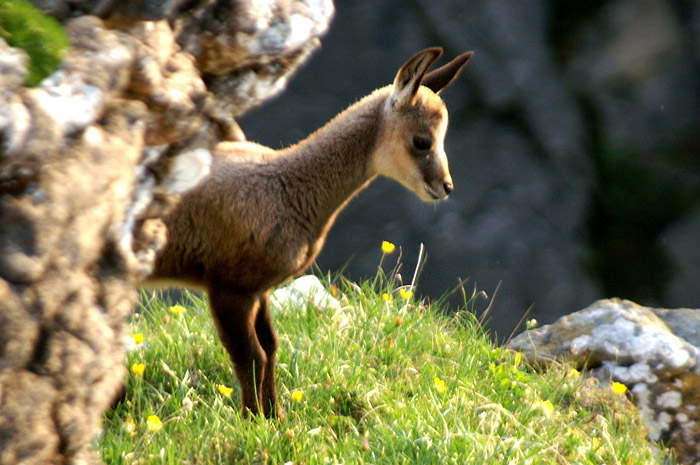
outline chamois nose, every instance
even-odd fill
[[[446,195],[448,195],[452,192],[454,187],[452,181],[450,180],[443,182],[443,187]]]

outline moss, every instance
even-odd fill
[[[43,14],[27,0],[0,0],[0,38],[4,39],[10,46],[23,49],[29,57],[28,73],[25,82],[29,86],[35,86],[44,78],[51,74],[58,66],[62,60],[65,51],[69,46],[69,40],[62,26],[54,19]]]

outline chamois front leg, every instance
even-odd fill
[[[262,405],[264,414],[269,417],[274,415],[283,420],[283,414],[278,402],[275,373],[276,353],[278,346],[278,337],[273,324],[270,312],[269,299],[269,291],[260,296],[255,326],[257,337],[267,357],[267,364],[264,370],[265,375],[262,384]]]
[[[219,336],[231,359],[241,388],[241,402],[244,415],[259,413],[262,405],[263,393],[262,387],[265,382],[265,369],[268,362],[266,353],[259,341],[256,332],[256,324],[259,307],[259,301],[257,297],[232,291],[227,285],[211,285],[208,292],[212,314],[215,320]]]

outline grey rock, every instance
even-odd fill
[[[614,363],[613,375],[627,384],[635,384],[639,382],[653,382],[693,370],[697,364],[698,352],[696,348],[671,332],[659,317],[650,309],[625,300],[612,299],[598,301],[585,309],[560,318],[555,323],[522,333],[508,343],[508,348],[522,352],[532,360],[542,364],[552,360],[571,359],[582,366],[585,362],[593,367]],[[644,364],[649,369],[642,369],[637,364]]]
[[[58,131],[65,135],[72,135],[84,129],[95,121],[98,116],[102,114],[105,101],[104,93],[98,88],[84,82],[76,76],[69,76],[60,70],[43,81],[41,89],[32,89],[25,94],[25,98],[34,100],[36,107],[52,120]]]
[[[670,227],[662,234],[661,241],[662,246],[674,265],[674,272],[667,287],[665,301],[671,306],[679,307],[686,306],[700,306],[700,247],[698,247],[700,235],[700,209],[697,209]]]
[[[506,344],[512,350],[521,351],[530,362],[545,365],[554,361],[571,361],[575,364],[589,368],[591,375],[604,381],[613,380],[625,384],[633,394],[633,400],[639,408],[650,438],[655,441],[662,440],[675,450],[680,464],[695,464],[700,458],[698,446],[700,442],[696,426],[700,417],[697,390],[700,385],[700,370],[698,363],[697,331],[700,320],[700,310],[686,309],[654,309],[641,306],[627,300],[611,299],[599,301],[582,310],[563,317],[552,324],[524,332]],[[692,342],[685,340],[683,336],[690,336]]]
[[[310,308],[316,308],[332,315],[342,310],[341,302],[331,295],[317,277],[312,275],[304,275],[297,278],[288,284],[273,291],[271,295],[271,303],[273,311],[283,312],[292,309],[300,309],[308,312]]]
[[[555,164],[569,164],[568,170],[576,169],[578,171],[561,174],[570,176],[572,180],[582,176],[584,180],[590,181],[591,170],[590,163],[584,156],[587,141],[582,116],[571,95],[565,87],[563,77],[554,60],[551,48],[546,42],[548,25],[549,3],[544,1],[517,3],[498,1],[459,3],[447,1],[421,1],[425,13],[432,22],[433,28],[446,44],[455,50],[465,46],[474,47],[476,60],[472,71],[479,90],[479,97],[484,99],[487,106],[498,111],[516,111],[519,117],[542,146],[545,156],[550,157]]]
[[[683,308],[663,309],[654,308],[652,310],[667,326],[671,332],[700,350],[700,310],[696,309]]]
[[[591,101],[599,119],[604,143],[614,150],[646,149],[673,143],[676,136],[693,129],[697,122],[698,92],[693,75],[693,65],[684,51],[683,28],[670,3],[662,0],[618,0],[606,4],[600,11],[599,16],[582,28],[574,46],[568,66],[568,79],[577,91]]]
[[[28,59],[26,53],[22,50],[10,47],[4,40],[0,38],[0,89],[4,93],[12,92],[22,86],[27,72],[26,66]]]

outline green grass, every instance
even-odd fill
[[[26,81],[27,86],[36,86],[44,78],[51,74],[59,65],[70,42],[63,28],[58,21],[41,13],[28,0],[0,0],[0,38],[4,39],[10,46],[23,49],[29,57],[28,70]]]
[[[218,340],[204,298],[188,293],[183,315],[169,312],[169,303],[153,298],[132,318],[131,330],[144,335],[144,343],[128,354],[128,364],[145,363],[144,375],[128,374],[126,399],[105,416],[104,430],[96,444],[106,464],[286,464],[404,464],[635,464],[672,463],[644,439],[645,432],[631,403],[608,388],[597,390],[563,365],[542,373],[527,366],[521,356],[494,346],[469,310],[470,299],[462,310],[447,316],[439,305],[406,304],[382,273],[373,281],[359,286],[335,279],[346,308],[336,313],[312,307],[274,311],[281,342],[277,365],[280,400],[286,413],[285,421],[242,418],[238,404],[238,388],[228,357]],[[164,424],[158,432],[147,431],[147,416],[156,414]],[[219,392],[218,384],[235,388],[229,398]],[[391,303],[381,298],[385,292],[394,296]],[[293,392],[301,392],[301,400],[294,401]]]

